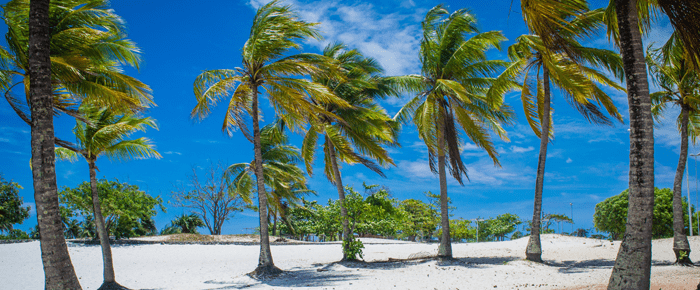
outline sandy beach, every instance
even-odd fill
[[[164,244],[142,245],[113,245],[114,263],[118,282],[132,289],[449,289],[605,289],[620,242],[547,234],[542,238],[544,265],[523,260],[527,238],[503,242],[453,243],[454,261],[444,262],[429,258],[437,253],[437,244],[416,243],[376,239],[362,239],[365,244],[364,254],[365,262],[349,263],[336,263],[341,257],[340,243],[272,245],[274,263],[286,272],[277,278],[260,281],[252,279],[245,275],[256,267],[258,255],[258,245],[176,245]],[[0,244],[0,289],[43,289],[43,273],[38,242]],[[653,241],[652,289],[695,289],[700,279],[700,267],[673,266],[672,238]],[[102,280],[102,265],[99,245],[88,245],[69,242],[69,251],[83,289],[98,289]],[[700,249],[700,237],[689,237],[692,249]],[[696,262],[700,261],[700,250],[695,250],[689,257]]]

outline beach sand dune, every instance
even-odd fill
[[[341,258],[339,243],[272,245],[274,263],[286,272],[277,278],[259,281],[244,275],[253,270],[257,263],[259,246],[253,245],[174,245],[164,244],[142,245],[113,245],[113,252],[117,281],[132,289],[605,289],[620,242],[547,234],[542,237],[544,265],[523,260],[527,238],[504,242],[464,243],[453,243],[454,261],[439,261],[432,258],[437,252],[437,244],[414,243],[376,239],[363,239],[365,262],[337,263]],[[43,273],[38,242],[0,245],[0,289],[43,289]],[[700,281],[700,267],[673,266],[672,238],[653,241],[652,289],[695,289]],[[69,242],[69,251],[83,289],[98,289],[102,280],[102,265],[99,245],[87,245]],[[691,259],[700,263],[700,237],[691,237]]]

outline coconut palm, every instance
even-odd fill
[[[681,137],[679,161],[674,181],[673,194],[673,222],[674,238],[673,249],[676,256],[676,264],[692,265],[689,255],[691,250],[685,231],[682,200],[682,189],[683,175],[687,161],[689,136],[694,145],[700,132],[700,80],[698,71],[693,70],[680,38],[678,34],[674,33],[667,43],[662,48],[656,49],[648,48],[646,60],[654,83],[659,87],[660,91],[651,94],[652,106],[652,113],[658,122],[669,106],[680,106],[680,113],[677,120]]]
[[[608,284],[608,289],[648,289],[650,285],[651,271],[651,252],[652,220],[654,200],[654,156],[653,121],[644,52],[641,33],[651,22],[650,12],[659,8],[667,14],[675,30],[684,35],[682,38],[685,48],[696,48],[688,51],[696,61],[700,59],[700,23],[694,20],[700,18],[700,3],[695,1],[651,0],[610,0],[606,19],[609,34],[620,48],[626,79],[630,117],[630,135],[629,208],[626,231]]]
[[[75,146],[64,144],[65,148],[56,148],[56,154],[59,158],[75,161],[79,155],[88,161],[94,218],[103,253],[104,280],[101,289],[124,289],[115,280],[114,268],[112,261],[111,247],[109,243],[109,234],[106,228],[98,194],[96,172],[97,168],[95,163],[98,157],[105,156],[113,160],[127,160],[135,157],[140,158],[154,157],[161,158],[159,154],[147,138],[143,137],[131,140],[127,138],[136,131],[145,131],[147,127],[157,128],[155,120],[149,117],[140,118],[132,114],[119,115],[110,108],[96,108],[89,106],[81,106],[80,114],[91,124],[78,120],[73,131],[77,142]]]
[[[252,276],[262,276],[280,273],[282,271],[274,266],[269,244],[267,213],[267,199],[262,161],[259,119],[260,114],[258,96],[262,90],[266,91],[268,99],[278,116],[293,129],[300,129],[304,124],[307,116],[312,113],[330,117],[334,116],[309,100],[309,96],[342,106],[348,105],[336,97],[323,86],[299,77],[304,75],[325,71],[328,67],[326,58],[315,54],[302,53],[283,57],[290,49],[300,49],[299,42],[307,38],[320,38],[318,31],[314,28],[315,24],[301,21],[289,6],[281,6],[278,1],[273,1],[259,8],[254,18],[249,37],[242,50],[243,68],[211,70],[204,72],[197,77],[194,84],[194,91],[197,103],[192,112],[192,117],[201,119],[208,115],[211,107],[223,98],[230,96],[222,130],[229,133],[238,128],[254,146],[256,182],[258,195],[261,237],[259,263]],[[242,116],[246,112],[252,116],[253,130],[252,137]]]
[[[577,110],[590,122],[598,124],[613,125],[611,121],[596,104],[600,104],[611,117],[622,121],[622,117],[608,95],[600,88],[599,84],[623,90],[621,86],[597,70],[601,69],[611,71],[617,78],[622,78],[622,63],[619,55],[612,51],[581,46],[579,41],[602,27],[604,10],[597,10],[584,12],[577,16],[560,13],[558,17],[564,22],[547,28],[543,33],[554,39],[555,44],[548,48],[544,38],[536,34],[519,36],[509,50],[509,57],[513,61],[500,77],[514,81],[516,76],[522,76],[521,97],[526,118],[532,130],[540,139],[540,145],[531,232],[526,250],[527,260],[541,262],[540,222],[546,158],[549,139],[553,137],[551,102],[551,84],[555,85],[571,105]],[[536,21],[527,17],[526,13],[526,21]],[[524,12],[533,13],[524,7]]]
[[[295,205],[301,201],[301,195],[313,192],[306,188],[304,172],[295,165],[300,159],[299,149],[294,146],[288,144],[288,137],[282,133],[282,125],[279,120],[266,126],[261,130],[261,144],[263,172],[267,188],[268,212],[274,217],[280,216],[285,221],[286,217],[284,208],[290,204]],[[233,184],[239,192],[245,193],[253,191],[255,168],[255,160],[248,163],[239,163],[230,165],[226,170],[225,175]]]
[[[58,198],[55,170],[54,145],[53,109],[51,79],[50,40],[49,34],[51,30],[49,15],[50,0],[32,0],[29,9],[31,15],[28,19],[28,69],[31,81],[29,87],[28,103],[33,117],[30,125],[31,131],[32,170],[34,194],[37,212],[43,213],[37,216],[37,227],[40,233],[40,241],[45,277],[45,289],[81,289],[78,279],[73,268],[63,234]]]
[[[365,57],[358,50],[349,50],[342,44],[336,43],[327,45],[322,54],[334,60],[340,68],[342,79],[328,77],[326,73],[312,76],[313,81],[327,86],[332,92],[352,106],[348,108],[343,108],[323,100],[313,100],[327,111],[337,115],[341,120],[320,116],[312,118],[303,140],[302,153],[309,175],[313,174],[313,163],[319,138],[323,137],[324,169],[326,177],[336,186],[339,197],[341,217],[343,229],[343,260],[356,259],[347,255],[347,248],[354,236],[348,225],[348,214],[344,202],[344,191],[339,162],[351,164],[359,163],[384,177],[380,166],[396,165],[382,146],[392,146],[397,145],[398,126],[375,101],[390,95],[398,95],[396,82],[401,77],[385,78],[378,76],[383,71],[381,67],[374,59]]]
[[[197,215],[193,213],[188,215],[184,214],[177,217],[171,223],[172,225],[180,228],[180,233],[184,233],[199,234],[196,227],[201,227],[205,226],[204,221]]]
[[[153,105],[149,87],[135,78],[125,75],[121,69],[121,65],[127,65],[138,68],[140,60],[139,50],[133,42],[125,38],[124,21],[110,9],[106,0],[56,0],[51,3],[50,16],[51,30],[50,39],[51,43],[52,83],[54,103],[54,110],[80,118],[76,108],[83,103],[89,103],[95,106],[109,106],[115,109],[136,111]],[[0,51],[0,55],[5,57],[6,69],[2,71],[5,98],[19,117],[27,123],[31,123],[31,115],[27,113],[27,102],[11,93],[15,87],[23,88],[22,92],[28,97],[29,84],[26,49],[28,45],[26,35],[29,0],[13,0],[3,6],[3,18],[8,27],[6,36],[9,51]]]
[[[416,126],[420,137],[428,147],[430,167],[433,172],[438,172],[440,180],[440,191],[442,235],[438,256],[451,259],[452,255],[450,239],[446,171],[446,167],[450,170],[450,174],[461,184],[463,184],[462,174],[467,177],[467,170],[460,156],[460,146],[463,138],[458,130],[460,126],[471,142],[486,151],[496,165],[500,165],[497,152],[491,139],[491,131],[504,140],[508,140],[507,135],[502,126],[512,120],[513,112],[503,104],[503,94],[511,84],[495,82],[494,73],[507,65],[503,61],[487,59],[485,52],[491,48],[499,48],[504,36],[499,32],[494,31],[478,33],[475,17],[463,9],[450,13],[442,5],[438,5],[428,12],[422,24],[424,33],[421,42],[420,55],[422,66],[422,76],[415,76],[410,86],[420,92],[401,108],[393,119],[406,123],[411,118]],[[470,39],[466,36],[470,34],[474,34]]]

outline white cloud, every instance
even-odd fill
[[[571,163],[574,161],[570,158],[567,158],[566,163]]]
[[[250,0],[248,3],[252,8],[257,9],[262,6],[272,1],[273,0]]]
[[[534,150],[534,147],[532,146],[528,146],[527,148],[523,147],[515,146],[511,146],[510,148],[513,153],[523,153],[528,152]]]
[[[434,178],[436,175],[431,172],[428,160],[420,160],[415,161],[411,161],[403,160],[398,162],[397,166],[404,176],[412,178]]]
[[[0,138],[0,142],[9,143],[11,143],[11,140],[7,138]]]
[[[182,155],[182,153],[181,152],[171,151],[167,151],[163,153],[169,155],[173,154],[178,155]]]

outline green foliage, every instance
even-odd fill
[[[20,224],[29,216],[30,206],[23,207],[23,201],[21,197],[19,197],[19,191],[22,187],[18,184],[11,181],[6,181],[0,174],[0,232],[5,231],[12,233],[14,223],[15,224]]]
[[[408,217],[408,221],[402,228],[402,236],[407,237],[409,240],[414,241],[416,236],[425,237],[429,239],[432,236],[440,221],[439,214],[435,207],[431,205],[415,199],[402,200],[400,204],[401,209],[407,213]]]
[[[346,257],[351,260],[363,259],[363,253],[362,249],[364,249],[364,247],[363,243],[359,240],[353,239],[349,239],[351,240],[344,240],[343,243],[343,250]]]
[[[4,235],[0,234],[0,240],[7,240],[30,239],[29,235],[25,232],[21,230],[17,229],[13,229],[9,230],[7,235]]]
[[[116,237],[132,237],[143,231],[153,232],[156,225],[150,226],[146,221],[156,215],[156,206],[165,211],[161,197],[153,197],[139,190],[138,186],[121,183],[117,180],[100,179],[97,185],[98,193],[101,203],[102,212],[105,219],[105,225],[108,232]],[[59,201],[66,211],[65,215],[69,221],[71,217],[81,217],[87,222],[93,217],[93,207],[90,184],[86,181],[73,188],[64,187],[59,193]],[[143,228],[145,224],[147,229]]]
[[[201,227],[205,226],[203,220],[196,214],[193,213],[188,215],[184,214],[177,217],[172,221],[171,220],[171,225],[175,226],[180,228],[180,233],[186,233],[199,234],[196,227]]]
[[[621,238],[625,231],[628,208],[628,189],[619,194],[611,197],[597,204],[595,209],[594,218],[594,226],[599,231],[609,233],[612,239],[617,240]],[[653,238],[667,238],[673,236],[673,214],[672,205],[673,193],[671,189],[667,188],[661,189],[655,188],[654,197],[654,207],[652,233]],[[684,217],[686,229],[688,224],[687,203],[684,199],[683,204]]]
[[[515,231],[516,227],[522,223],[519,217],[514,214],[506,213],[496,217],[496,219],[492,219],[488,220],[486,228],[489,234],[502,241],[505,240],[505,236],[511,232]]]

